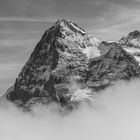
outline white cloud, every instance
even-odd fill
[[[73,112],[66,114],[58,114],[58,106],[54,105],[47,107],[40,106],[36,107],[32,113],[24,113],[9,103],[4,101],[0,103],[0,117],[1,115],[0,124],[0,134],[2,140],[29,140],[27,139],[34,140],[47,140],[45,139],[52,140],[84,140],[86,139],[91,140],[95,139],[96,140],[136,140],[140,139],[140,132],[139,134],[140,126],[140,95],[139,90],[140,92],[139,80],[128,82],[123,82],[113,87],[107,89],[102,92],[94,97],[93,106],[83,105],[77,110]]]

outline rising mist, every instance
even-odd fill
[[[139,134],[140,126],[140,80],[134,80],[129,82],[121,82],[114,86],[109,88],[95,96],[92,103],[92,106],[90,105],[83,104],[79,109],[72,112],[64,115],[60,114],[58,110],[61,108],[56,105],[50,105],[49,107],[41,106],[36,107],[30,112],[24,112],[19,109],[12,104],[7,101],[1,101],[0,106],[0,139],[3,140],[136,140],[140,139],[140,132]]]

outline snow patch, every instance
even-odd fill
[[[86,48],[82,50],[84,54],[87,54],[85,55],[89,58],[87,59],[98,57],[100,56],[100,50],[95,46],[89,46],[91,47],[86,47]]]
[[[84,54],[87,54],[85,55],[89,58],[87,59],[98,57],[101,55],[100,51],[98,47],[101,41],[94,37],[89,35],[88,37],[89,37],[90,42],[92,45],[85,47],[87,48],[81,49]]]
[[[93,99],[93,95],[91,95],[91,91],[88,89],[77,89],[74,93],[71,98],[71,101],[84,101],[86,99],[90,101],[94,100]]]
[[[132,54],[136,53],[140,53],[140,49],[138,48],[132,48],[134,47],[128,48],[124,47],[123,49],[127,51],[128,53]]]

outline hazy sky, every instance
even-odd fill
[[[105,40],[117,40],[131,31],[136,30],[136,29],[140,30],[140,0],[0,0],[0,92],[5,91],[14,81],[17,75],[20,71],[24,63],[25,63],[36,44],[40,39],[44,31],[49,27],[57,20],[60,18],[68,18],[75,22],[85,29],[86,31],[95,35],[98,39]]]

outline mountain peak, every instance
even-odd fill
[[[68,19],[67,19],[61,18],[63,19],[59,19],[54,25],[55,29],[57,27],[63,29],[63,30],[67,30],[68,31],[69,30],[80,33],[84,35],[86,34],[85,30],[80,27],[75,23]]]
[[[122,37],[119,42],[119,43],[125,47],[132,47],[137,48],[135,47],[139,48],[140,46],[140,31],[136,30],[132,32],[131,32],[126,36]]]
[[[55,24],[59,25],[58,24],[60,25],[61,24],[68,24],[69,23],[70,25],[71,21],[68,19],[62,18],[58,20]]]
[[[62,99],[64,103],[64,96],[66,96],[69,90],[68,85],[71,81],[70,77],[74,77],[74,79],[80,83],[81,78],[81,73],[83,73],[87,67],[88,59],[91,53],[92,58],[100,55],[98,48],[99,40],[88,34],[81,28],[77,25],[71,21],[66,19],[60,19],[50,28],[45,32],[42,38],[35,48],[33,52],[27,62],[22,69],[14,85],[14,90],[7,95],[8,99],[15,102],[20,101],[19,105],[25,105],[29,101],[35,97],[39,99],[43,97],[43,103],[45,97],[45,102],[58,101]],[[63,97],[63,93],[65,93],[64,95]]]
[[[53,38],[63,36],[63,37],[72,35],[73,34],[77,34],[77,33],[83,36],[87,35],[86,34],[86,32],[80,27],[75,23],[68,19],[67,19],[61,18],[63,19],[59,19],[56,23],[55,21],[54,25],[47,30],[46,31],[43,36],[42,38],[43,38],[47,39],[48,37],[48,36],[52,38],[53,36]]]
[[[99,50],[97,46],[100,44],[100,40],[97,39],[93,36],[87,33],[80,27],[75,23],[68,19],[65,19],[63,18],[54,23],[54,25],[45,32],[42,38],[42,40],[43,40],[49,43],[52,42],[60,42],[61,45],[62,41],[64,44],[62,46],[65,44],[71,51],[72,49],[73,48],[78,49],[84,53],[88,58],[91,57],[96,57],[100,55],[100,54]],[[92,51],[92,56],[90,55],[91,53]]]

